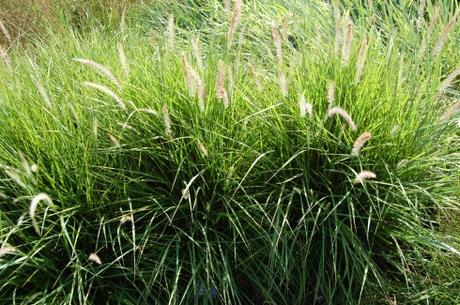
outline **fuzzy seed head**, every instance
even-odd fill
[[[12,169],[5,169],[5,174],[20,187],[26,190],[28,190],[28,187],[22,180],[19,176],[16,170]]]
[[[372,137],[370,132],[364,132],[358,137],[354,143],[353,147],[352,152],[351,154],[354,156],[359,156],[361,150],[365,143],[369,141]]]
[[[457,22],[458,17],[460,13],[460,9],[457,9],[457,10],[454,15],[442,31],[433,49],[432,54],[433,58],[437,57],[441,52],[443,48],[449,37],[449,35],[452,30],[455,26]]]
[[[454,81],[460,74],[460,66],[457,67],[451,72],[440,85],[438,90],[439,94],[441,94],[445,92],[446,90]]]
[[[34,197],[31,201],[29,208],[29,215],[31,219],[33,227],[36,232],[41,237],[41,233],[37,222],[35,218],[35,213],[39,203],[43,201],[44,202],[50,207],[54,205],[51,199],[47,194],[43,193],[40,193]]]
[[[352,41],[353,37],[353,25],[350,17],[348,15],[347,17],[346,26],[343,41],[342,57],[344,65],[348,65],[350,58]]]
[[[417,30],[419,31],[422,29],[424,21],[424,15],[426,3],[426,0],[420,0],[418,13],[417,26]]]
[[[340,48],[341,38],[340,33],[341,35],[341,17],[338,0],[333,0],[332,2],[333,6],[333,10],[335,22],[335,35],[334,50],[334,54],[337,56]]]
[[[207,157],[208,155],[208,151],[204,145],[199,139],[197,142],[197,146],[200,151],[203,155],[203,156]]]
[[[239,25],[241,20],[242,8],[242,0],[236,0],[235,3],[230,23],[229,28],[227,34],[227,49],[229,50],[231,47],[236,30]]]
[[[103,264],[102,263],[102,262],[99,256],[95,253],[91,253],[88,258],[88,260],[93,262],[99,265]]]
[[[225,63],[221,60],[218,66],[218,70],[216,78],[216,94],[217,98],[221,99],[224,105],[225,110],[229,106],[229,102],[228,93],[225,87],[225,78],[226,70],[227,68]]]
[[[82,84],[86,87],[94,89],[103,93],[108,96],[112,98],[116,101],[118,105],[122,110],[126,110],[127,109],[125,104],[121,98],[121,97],[117,95],[117,94],[107,87],[103,85],[90,82],[85,82]]]
[[[305,96],[301,94],[299,104],[300,112],[300,116],[302,117],[306,117],[307,114],[311,116],[313,113],[313,108],[312,104],[307,102]]]
[[[0,18],[0,31],[6,39],[10,47],[11,45],[12,47],[12,39],[10,34],[7,28],[2,20]]]
[[[6,255],[13,254],[17,252],[17,251],[16,247],[9,246],[5,246],[0,248],[0,258]]]
[[[118,148],[122,146],[121,145],[118,139],[113,135],[109,133],[108,132],[108,136],[113,145]]]
[[[249,70],[252,75],[254,79],[255,84],[258,91],[262,91],[263,89],[262,83],[260,77],[260,76],[253,65],[250,62],[248,65]]]
[[[167,30],[168,42],[168,46],[170,50],[174,50],[175,48],[175,24],[174,17],[171,13],[168,17]]]
[[[11,60],[8,55],[6,50],[4,49],[2,45],[0,45],[0,60],[1,60],[8,66],[12,65],[11,64]]]
[[[460,100],[455,103],[449,106],[444,112],[441,117],[442,122],[443,121],[447,121],[448,120],[454,115],[459,112],[460,112]]]
[[[133,222],[133,218],[131,214],[125,214],[124,216],[123,214],[120,220],[120,224],[125,224],[127,222]]]
[[[368,46],[368,41],[367,37],[365,38],[364,38],[361,44],[358,54],[358,58],[356,63],[355,80],[355,84],[359,83],[361,79],[363,69],[367,54]]]
[[[51,100],[46,90],[38,78],[38,77],[31,76],[37,89],[42,98],[45,102],[46,105],[49,110],[52,106]]]
[[[283,97],[287,97],[288,96],[288,92],[287,81],[285,73],[282,71],[280,71],[279,74],[279,85],[281,93]]]
[[[271,29],[275,47],[278,64],[280,66],[283,64],[282,47],[281,37],[279,32],[275,24],[272,24],[272,28]]]
[[[126,79],[128,78],[130,73],[130,69],[126,55],[122,44],[120,43],[118,43],[118,50],[120,62],[123,70],[123,75],[125,78]]]
[[[172,126],[171,120],[169,115],[169,111],[167,105],[164,105],[162,110],[163,114],[163,118],[165,127],[165,133],[167,137],[171,138],[172,136],[172,129],[171,124]]]
[[[78,62],[91,68],[99,74],[105,77],[113,83],[116,87],[121,88],[121,84],[120,83],[113,73],[112,73],[110,69],[103,65],[91,60],[87,59],[79,58],[75,58],[74,61]]]
[[[370,171],[364,170],[357,174],[354,180],[353,179],[353,184],[364,184],[366,180],[373,179],[377,178],[376,174]]]
[[[354,132],[357,128],[356,125],[349,114],[342,108],[340,107],[334,107],[330,109],[329,109],[326,115],[326,118],[330,118],[337,115],[341,117],[349,126]]]
[[[202,62],[202,57],[200,49],[200,42],[198,37],[191,39],[191,42],[193,54],[197,65],[200,71],[203,71],[204,69],[203,60]]]

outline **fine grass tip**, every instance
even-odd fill
[[[364,170],[357,174],[353,181],[353,183],[354,185],[359,184],[364,184],[366,180],[373,179],[377,178],[376,174],[370,171]]]
[[[302,117],[306,117],[307,114],[311,116],[313,113],[313,107],[311,103],[308,103],[304,95],[302,95],[304,94],[300,95],[299,104],[300,116]]]
[[[36,208],[37,210],[38,205],[41,201],[45,202],[48,206],[49,207],[53,206],[53,203],[51,199],[47,194],[43,193],[40,193],[35,196],[32,199],[30,203],[29,210],[29,215],[31,219],[33,228],[40,237],[41,233],[37,222],[35,218]]]
[[[91,82],[83,82],[83,86],[94,89],[101,92],[110,97],[114,99],[122,110],[126,110],[127,108],[125,104],[119,95],[118,95],[113,91],[107,87],[103,85]]]
[[[333,107],[327,111],[326,118],[331,118],[338,115],[338,116],[342,117],[349,126],[353,131],[356,131],[357,128],[356,125],[349,114],[342,108],[340,107]]]
[[[97,264],[97,265],[101,265],[102,263],[102,261],[100,257],[95,253],[91,253],[88,258],[88,260],[93,262]]]
[[[95,71],[100,75],[105,77],[113,83],[116,87],[121,88],[121,84],[109,68],[92,60],[81,58],[74,58],[74,61],[87,66],[91,68]]]
[[[354,143],[351,154],[354,156],[359,156],[361,150],[365,143],[369,141],[372,137],[370,132],[364,132],[358,137]]]

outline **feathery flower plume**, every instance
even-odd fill
[[[18,154],[21,161],[23,165],[24,172],[29,179],[33,180],[33,172],[29,163],[22,152],[20,151],[18,151]]]
[[[327,94],[328,101],[328,109],[331,109],[333,106],[335,98],[335,82],[333,81],[329,81],[328,88],[328,96]]]
[[[327,111],[326,118],[330,118],[337,115],[341,117],[346,121],[350,128],[354,131],[357,129],[356,125],[349,114],[342,108],[340,107],[333,107]]]
[[[427,47],[428,42],[430,39],[433,32],[434,28],[438,21],[440,16],[440,7],[435,5],[434,10],[434,14],[430,21],[428,28],[424,36],[423,37],[420,48],[418,52],[418,57],[421,57],[425,51]]]
[[[358,137],[354,143],[353,147],[352,152],[351,154],[354,156],[359,156],[361,150],[365,143],[371,139],[372,137],[370,132],[364,132]]]
[[[123,33],[125,32],[126,24],[126,11],[127,7],[126,3],[123,7],[122,13],[121,16],[120,24],[119,28],[121,33]]]
[[[353,179],[353,184],[364,184],[365,180],[378,178],[377,177],[376,174],[370,171],[364,170],[357,174],[354,180]]]
[[[167,137],[172,137],[172,131],[171,122],[167,105],[165,104],[163,107],[162,111],[163,113],[163,117],[165,128],[165,133]]]
[[[279,32],[275,24],[273,22],[271,29],[273,39],[275,47],[278,64],[280,66],[281,66],[283,62],[282,49],[281,37]]]
[[[94,119],[92,125],[92,132],[95,139],[97,139],[98,133],[98,120],[96,119]]]
[[[10,34],[8,30],[2,20],[0,18],[0,31],[4,36],[8,42],[8,43],[11,48],[12,44],[12,39]]]
[[[307,102],[305,96],[301,94],[299,102],[300,116],[302,117],[306,117],[307,114],[312,115],[313,111],[313,107],[312,104]]]
[[[338,0],[334,0],[332,1],[334,14],[335,24],[335,35],[334,50],[334,54],[337,56],[340,48],[341,36],[340,38],[341,30],[341,17]]]
[[[250,63],[248,63],[248,66],[249,70],[253,77],[258,91],[262,91],[263,89],[262,83],[260,79],[260,77],[254,66]]]
[[[368,41],[367,37],[365,37],[362,42],[358,53],[358,58],[356,63],[355,78],[355,84],[359,83],[359,82],[361,78],[363,69],[367,54],[368,46]]]
[[[0,248],[0,258],[5,255],[12,254],[16,253],[17,251],[18,250],[14,247],[10,246],[5,246]]]
[[[17,185],[26,190],[28,190],[28,186],[23,182],[17,174],[16,174],[14,169],[5,169],[5,174],[17,184]]]
[[[40,202],[43,201],[50,207],[54,204],[53,203],[51,199],[47,194],[43,193],[39,193],[39,194],[32,198],[29,208],[29,215],[31,219],[33,227],[36,232],[41,237],[41,233],[39,227],[35,218],[35,212]]]
[[[88,258],[88,260],[89,260],[99,265],[103,264],[102,263],[102,262],[99,256],[95,253],[91,253]]]
[[[236,0],[232,16],[227,34],[227,49],[229,50],[232,44],[235,32],[240,23],[241,19],[242,7],[242,0]]]
[[[175,48],[175,22],[174,17],[171,13],[168,17],[167,29],[168,41],[168,46],[170,50],[174,50]]]
[[[37,77],[32,76],[32,78],[37,89],[42,98],[45,102],[47,107],[50,109],[52,106],[52,104],[49,96],[44,87]]]
[[[420,0],[418,13],[417,26],[417,30],[419,31],[422,29],[424,21],[424,15],[426,3],[426,0]]]
[[[122,216],[120,220],[121,225],[122,224],[125,224],[127,222],[132,222],[133,220],[133,219],[131,215],[132,214],[126,214]]]
[[[191,41],[192,49],[196,63],[200,71],[203,71],[204,69],[203,60],[202,62],[202,57],[199,45],[199,39],[197,36],[196,38],[192,38]]]
[[[123,75],[125,78],[126,79],[128,78],[130,73],[130,69],[126,55],[123,47],[122,43],[118,43],[117,48],[118,46],[118,50],[120,62],[123,70]]]
[[[126,106],[124,102],[122,101],[121,97],[107,87],[103,85],[90,82],[84,82],[83,85],[85,86],[99,91],[114,99],[122,110],[126,110]]]
[[[108,132],[108,136],[113,145],[118,148],[119,147],[121,147],[121,145],[118,139],[113,135],[109,133]]]
[[[183,54],[182,57],[182,61],[184,68],[184,73],[186,84],[187,87],[189,92],[189,96],[194,97],[196,94],[196,87],[195,80],[193,76],[192,68],[188,62],[187,58],[185,54]]]
[[[284,72],[280,69],[279,74],[279,84],[281,93],[283,97],[287,97],[288,95],[288,90],[286,76]]]
[[[223,1],[224,5],[224,9],[227,11],[231,10],[230,9],[230,0],[225,0]]]
[[[7,66],[11,65],[11,61],[8,55],[6,50],[0,45],[0,60],[2,60]]]
[[[116,86],[119,88],[121,88],[120,82],[117,79],[112,72],[108,68],[103,65],[91,60],[80,58],[75,58],[74,61],[78,62],[84,65],[88,66],[97,72],[101,75],[106,77],[108,79]]]
[[[207,157],[208,156],[208,152],[206,148],[203,143],[199,140],[197,140],[197,144],[196,142],[198,148],[203,155],[203,156]]]
[[[347,14],[346,21],[346,26],[344,35],[343,42],[342,56],[344,65],[348,65],[350,57],[352,41],[353,37],[353,26],[351,18]]]
[[[220,99],[221,99],[224,105],[224,108],[228,108],[229,104],[229,100],[227,91],[225,87],[225,82],[226,66],[224,61],[220,60],[220,61],[218,65],[218,71],[216,79],[216,96]]]
[[[459,66],[454,70],[445,78],[440,85],[438,90],[439,94],[441,94],[445,92],[445,91],[455,79],[456,78],[460,75],[460,66]]]
[[[184,67],[185,78],[189,93],[190,97],[195,97],[198,92],[199,108],[203,113],[205,106],[205,100],[206,94],[204,81],[201,78],[196,70],[189,64],[185,55],[183,53],[182,60]]]
[[[458,112],[460,112],[460,100],[455,103],[449,106],[444,112],[441,117],[441,120],[445,121],[449,119],[455,114]]]
[[[457,10],[454,15],[442,31],[437,42],[434,47],[432,53],[434,58],[438,56],[439,55],[448,39],[450,33],[455,26],[457,22],[457,19],[460,13],[460,9],[457,9]]]

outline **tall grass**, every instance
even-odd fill
[[[266,0],[242,2],[230,5],[216,1],[175,4],[160,2],[143,5],[138,24],[128,15],[125,27],[112,32],[93,30],[77,36],[78,29],[51,35],[33,50],[8,54],[11,64],[0,64],[0,122],[0,303],[11,304],[353,304],[452,304],[458,301],[459,273],[442,270],[460,270],[458,230],[452,217],[459,214],[460,184],[459,175],[458,80],[455,74],[458,25],[454,25],[438,52],[436,46],[459,8],[441,1],[439,21],[429,39],[423,35],[437,9],[427,0],[422,14],[414,4],[369,6],[352,3],[334,7],[324,2],[281,1],[276,5]],[[367,21],[371,16],[379,20],[373,24]],[[398,26],[398,32],[386,30]]]

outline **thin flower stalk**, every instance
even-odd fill
[[[334,107],[330,109],[329,109],[326,115],[326,119],[329,118],[331,118],[338,115],[339,116],[348,124],[350,128],[354,131],[357,129],[356,125],[349,114],[342,108],[340,107]]]
[[[358,137],[354,143],[351,154],[354,156],[359,156],[360,152],[362,148],[372,137],[371,133],[369,132],[364,132]]]

